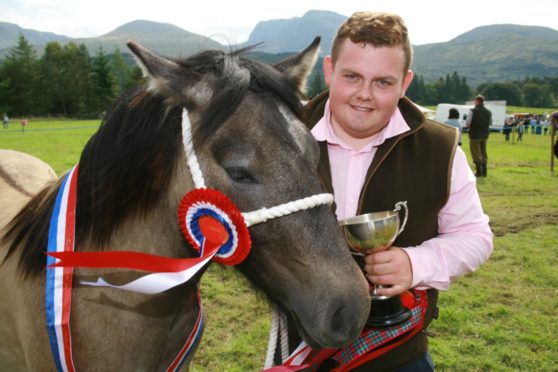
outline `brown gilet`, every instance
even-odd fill
[[[449,198],[452,164],[458,140],[458,134],[455,128],[428,120],[409,99],[403,97],[398,106],[406,122],[410,126],[410,131],[389,139],[379,146],[367,174],[359,199],[357,214],[388,210],[392,210],[397,202],[406,200],[409,210],[408,220],[404,230],[393,244],[399,247],[412,247],[437,236],[438,226],[438,213]],[[422,331],[407,342],[355,370],[370,371],[388,371],[396,369],[420,357],[427,349],[426,335]],[[310,130],[323,116],[328,93],[324,92],[305,106],[302,115],[302,119]],[[320,157],[319,172],[327,192],[333,193],[327,146],[327,142],[320,142]],[[428,289],[429,306],[426,314],[423,330],[427,327],[437,312],[438,290]],[[400,211],[400,220],[403,221],[404,215]]]

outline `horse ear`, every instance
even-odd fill
[[[212,91],[208,85],[199,85],[199,77],[197,74],[188,72],[183,66],[172,60],[157,55],[140,45],[134,42],[128,42],[127,45],[133,53],[135,58],[144,74],[149,80],[148,90],[165,96],[170,103],[185,105],[190,110],[194,110],[201,105],[211,97]]]
[[[178,75],[180,69],[178,64],[175,62],[159,56],[140,45],[131,41],[127,43],[128,48],[132,51],[138,64],[142,70],[145,76],[149,78],[150,84],[149,89],[158,92],[169,92],[169,85],[173,78]]]
[[[127,43],[128,48],[132,51],[140,67],[146,76],[154,78],[163,77],[167,78],[177,72],[179,66],[175,62],[164,58],[157,55],[140,45],[132,41]]]
[[[274,67],[285,75],[297,86],[300,91],[304,91],[306,86],[306,81],[317,60],[319,52],[320,37],[316,37],[308,47],[300,53],[274,65]]]

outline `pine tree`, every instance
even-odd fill
[[[36,113],[39,109],[35,99],[38,93],[37,85],[38,77],[38,68],[36,52],[22,34],[20,34],[17,45],[10,50],[0,72],[0,76],[2,83],[0,87],[2,91],[0,95],[3,101],[4,111],[8,111],[13,116],[25,116]]]
[[[121,94],[125,90],[128,85],[131,75],[131,69],[126,63],[119,49],[116,47],[110,59],[110,64],[111,72],[115,79],[115,83],[117,94]]]
[[[92,101],[92,108],[99,115],[103,113],[107,110],[110,103],[115,96],[115,79],[110,68],[110,61],[101,46],[92,60],[92,90],[93,94]]]
[[[326,85],[323,76],[322,72],[316,69],[312,75],[309,85],[307,94],[309,98],[312,98],[316,96],[322,92],[326,89]]]

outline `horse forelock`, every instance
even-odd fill
[[[236,53],[222,54],[218,60],[219,69],[212,69],[214,74],[213,94],[212,99],[204,110],[200,123],[195,130],[194,137],[196,141],[196,146],[202,146],[211,135],[234,113],[249,91],[259,94],[267,94],[273,96],[278,105],[286,105],[294,114],[298,116],[302,108],[299,97],[299,93],[296,87],[278,71],[269,66],[243,57],[242,54],[246,49]]]

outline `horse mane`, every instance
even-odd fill
[[[105,116],[98,131],[89,139],[80,156],[77,192],[76,223],[76,250],[80,250],[80,246],[88,236],[93,246],[102,247],[109,241],[112,235],[127,218],[148,213],[169,187],[179,154],[182,150],[181,121],[182,106],[170,106],[165,96],[141,88],[121,95],[114,103]],[[201,147],[216,129],[225,122],[236,109],[248,91],[271,95],[283,103],[298,116],[301,108],[297,87],[272,67],[241,57],[250,47],[235,52],[206,51],[176,62],[184,68],[200,76],[211,74],[214,93],[201,118],[201,122],[194,134],[196,147]],[[33,197],[7,226],[0,243],[9,247],[3,263],[19,249],[23,250],[18,265],[18,272],[25,277],[41,274],[45,268],[49,221],[61,180],[54,186],[46,188]],[[249,71],[249,80],[235,79],[231,68]]]

